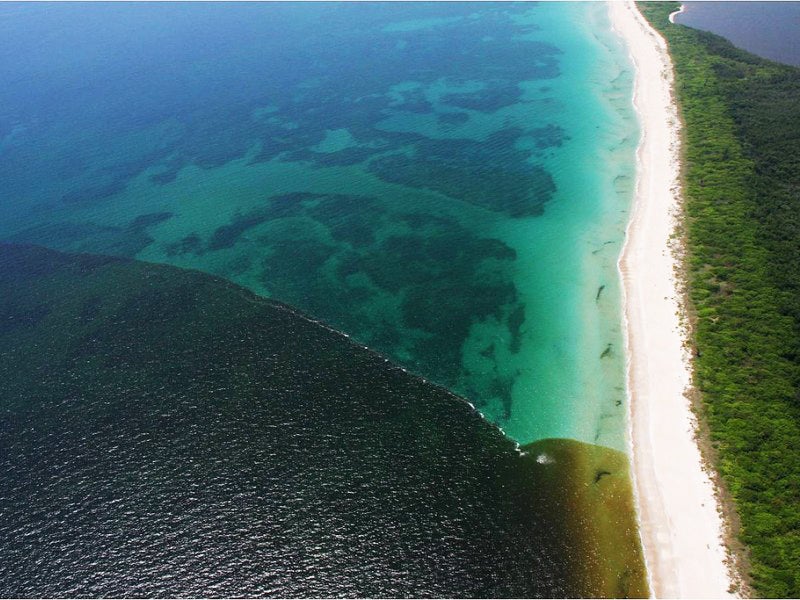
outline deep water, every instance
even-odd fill
[[[630,106],[631,72],[624,50],[609,29],[604,5],[589,3],[396,3],[2,4],[0,15],[0,238],[59,249],[129,257],[203,270],[295,306],[416,372],[466,397],[513,438],[523,443],[550,437],[567,437],[620,449],[624,447],[624,367],[615,266],[630,200],[636,132]]]
[[[624,454],[575,442],[550,441],[519,449],[459,398],[392,365],[386,359],[288,308],[217,278],[168,267],[92,255],[68,256],[42,248],[0,245],[0,596],[5,597],[341,597],[564,597],[646,595]]]

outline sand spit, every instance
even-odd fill
[[[644,19],[631,0],[609,2],[612,25],[626,42],[636,68],[634,102],[643,135],[637,153],[637,186],[626,242],[619,264],[623,285],[623,307],[628,357],[628,379],[633,470],[642,541],[653,594],[657,597],[731,597],[731,582],[723,536],[723,525],[712,481],[707,474],[695,439],[696,421],[686,394],[691,381],[691,359],[686,347],[687,332],[681,320],[681,297],[675,273],[679,262],[671,243],[680,209],[680,124],[672,92],[673,70],[665,41]]]

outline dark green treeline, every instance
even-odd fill
[[[750,575],[755,593],[769,597],[800,597],[800,69],[774,63],[737,49],[724,38],[668,22],[668,14],[678,8],[677,2],[639,4],[640,10],[667,39],[675,66],[677,95],[685,125],[684,166],[686,214],[687,274],[690,302],[694,310],[695,379],[718,458],[718,468],[732,494],[741,522],[740,538],[749,548]]]

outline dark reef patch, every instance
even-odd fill
[[[549,201],[556,189],[551,175],[543,168],[533,165],[526,165],[517,169],[502,167],[473,168],[451,162],[433,160],[429,157],[410,158],[402,155],[393,155],[371,161],[369,167],[372,172],[386,181],[406,185],[414,185],[435,191],[454,199],[515,217],[538,216],[543,213],[545,204]]]
[[[508,327],[511,334],[511,341],[509,345],[509,348],[512,353],[517,353],[520,351],[521,343],[521,328],[525,320],[525,307],[523,304],[519,304],[510,313],[507,321]]]
[[[452,93],[442,96],[442,102],[460,108],[488,112],[494,112],[502,108],[517,103],[520,99],[523,92],[515,80],[488,80],[480,90],[463,93]]]
[[[305,294],[317,284],[317,278],[312,274],[318,274],[325,262],[334,254],[334,247],[317,241],[313,239],[283,239],[270,242],[269,247],[269,254],[263,261],[263,275],[265,284],[271,287],[294,287],[301,295]]]
[[[452,198],[515,217],[539,216],[556,190],[552,177],[543,167],[529,163],[530,152],[516,148],[516,143],[524,136],[533,135],[542,146],[553,143],[560,130],[547,128],[527,134],[520,127],[507,127],[493,133],[483,142],[466,139],[432,139],[411,134],[403,134],[404,145],[413,147],[413,154],[389,154],[374,159],[367,165],[371,172],[388,182],[434,190]]]
[[[335,240],[348,243],[357,248],[369,246],[375,243],[375,232],[386,216],[381,206],[374,198],[351,195],[320,195],[316,196],[319,202],[307,209],[306,214],[312,218],[327,226],[331,235]]]
[[[159,212],[144,214],[137,217],[130,223],[130,228],[134,229],[143,228],[163,222],[175,216],[172,212],[164,212]]]
[[[516,294],[512,276],[515,251],[497,239],[481,238],[449,218],[418,214],[389,215],[374,198],[330,195],[316,197],[304,206],[303,215],[324,225],[338,245],[306,229],[294,231],[282,240],[264,238],[262,282],[273,295],[286,300],[354,335],[361,341],[391,356],[406,355],[405,365],[437,382],[466,393],[459,385],[462,372],[461,351],[473,324],[491,316],[500,319],[506,306],[515,302]],[[399,313],[377,311],[373,308],[389,297],[399,306]],[[486,402],[486,397],[478,394],[469,398],[480,406]],[[397,222],[406,223],[412,230],[401,233]],[[503,385],[506,394],[510,394],[510,386]]]
[[[535,144],[538,149],[545,149],[553,147],[560,147],[568,137],[562,127],[550,124],[544,127],[534,129],[527,134],[535,139]]]
[[[166,255],[170,257],[183,255],[189,253],[198,254],[202,254],[204,251],[203,243],[201,237],[196,233],[192,233],[185,236],[178,241],[167,245],[165,249]]]
[[[445,125],[458,126],[462,125],[469,121],[469,114],[461,112],[448,112],[444,113],[438,113],[437,118],[438,122]]]
[[[208,244],[208,250],[213,251],[232,247],[246,231],[265,222],[270,217],[261,211],[257,211],[246,215],[237,215],[230,224],[219,227],[214,232]]]

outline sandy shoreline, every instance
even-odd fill
[[[701,455],[694,438],[695,420],[685,393],[691,381],[690,357],[684,345],[686,331],[680,320],[681,302],[675,272],[678,261],[669,247],[679,208],[679,122],[671,91],[672,67],[664,40],[648,25],[631,0],[609,2],[612,25],[625,41],[636,66],[634,102],[643,135],[637,153],[637,183],[632,215],[619,265],[623,286],[623,308],[628,366],[630,442],[641,537],[652,591],[658,597],[730,597],[730,579],[722,537],[723,527],[712,482],[703,469]]]

